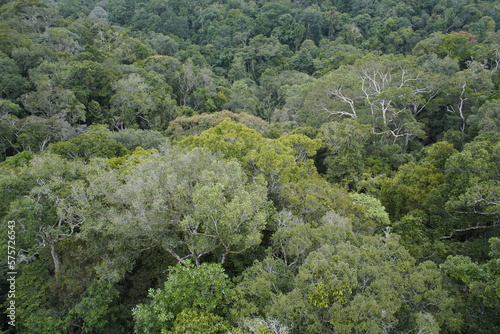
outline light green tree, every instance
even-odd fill
[[[116,93],[111,99],[112,112],[115,116],[112,122],[113,128],[121,130],[127,128],[137,122],[145,122],[146,124],[151,122],[151,115],[158,106],[156,102],[151,95],[151,89],[149,86],[141,76],[136,74],[132,74],[118,81],[114,85],[114,89]]]
[[[203,327],[196,328],[186,323],[185,318],[189,317],[208,330],[206,333],[218,333],[226,327],[221,318],[213,314],[220,311],[226,294],[230,287],[230,282],[222,267],[218,264],[209,264],[205,263],[197,266],[186,261],[185,265],[178,264],[170,268],[170,273],[162,288],[149,290],[150,303],[137,305],[133,311],[135,323],[135,333],[163,333],[172,328],[173,332],[167,331],[165,333],[178,333],[183,328],[190,333],[199,333]],[[219,325],[208,323],[207,319],[220,321]],[[192,316],[198,315],[197,319]]]
[[[67,141],[61,141],[51,145],[49,151],[53,153],[58,154],[69,159],[83,158],[87,160],[92,157],[105,157],[109,158],[122,156],[128,153],[128,151],[126,147],[120,143],[107,138],[112,133],[103,126],[95,126],[90,131],[80,135]]]
[[[317,174],[313,162],[309,157],[313,156],[320,145],[319,140],[313,140],[303,135],[295,134],[275,139],[266,139],[258,132],[249,128],[242,124],[238,124],[228,119],[218,125],[195,136],[186,139],[179,144],[188,147],[205,147],[215,152],[221,152],[227,159],[236,158],[249,175],[263,175],[268,183],[269,194],[275,196],[281,194],[281,187],[286,183],[300,180]]]
[[[266,196],[265,180],[258,177],[250,181],[236,161],[223,161],[206,151],[200,149],[182,153],[175,149],[168,149],[162,153],[143,156],[139,164],[125,164],[125,168],[106,172],[100,172],[89,184],[90,199],[88,203],[90,212],[100,213],[92,224],[86,225],[91,229],[103,229],[108,234],[130,238],[131,244],[139,249],[150,247],[161,247],[181,263],[190,257],[196,264],[201,263],[202,257],[210,254],[223,263],[230,254],[242,252],[260,242],[270,209]]]

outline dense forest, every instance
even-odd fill
[[[96,333],[193,334],[392,333],[500,333],[500,21],[500,3],[495,0],[197,0],[0,0],[0,216],[2,229],[0,287],[1,333]]]

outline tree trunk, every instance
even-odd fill
[[[61,263],[56,250],[57,242],[51,242],[50,247],[51,245],[51,253],[54,265],[55,276],[57,281],[58,281],[59,275],[61,271]]]

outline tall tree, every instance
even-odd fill
[[[88,205],[95,206],[95,209],[88,208],[97,215],[95,221],[86,227],[93,229],[104,228],[105,234],[115,234],[130,238],[131,244],[138,248],[159,247],[171,254],[177,261],[182,262],[189,258],[198,265],[204,257],[211,255],[223,264],[230,254],[241,253],[260,242],[270,209],[266,197],[265,181],[261,178],[249,181],[241,168],[235,161],[225,162],[202,150],[182,153],[174,149],[169,149],[161,155],[156,154],[142,158],[140,163],[135,166],[129,166],[126,173],[120,170],[104,172],[94,178],[90,185],[92,196]]]

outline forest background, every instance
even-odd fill
[[[391,0],[214,1],[160,0],[61,0],[0,0],[0,208],[2,228],[1,302],[5,309],[15,300],[16,326],[10,326],[7,312],[2,315],[1,333],[500,333],[500,31],[500,5],[497,1],[461,0],[399,1]],[[9,298],[8,241],[14,230],[16,262],[15,297]]]

